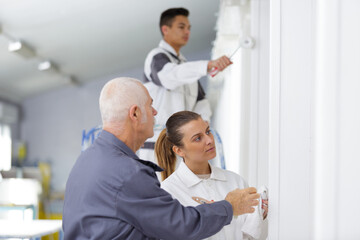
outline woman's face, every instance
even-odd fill
[[[183,134],[182,143],[183,141],[183,147],[178,148],[177,154],[184,158],[186,162],[190,161],[195,163],[196,162],[200,163],[201,162],[206,162],[216,156],[216,151],[213,134],[210,131],[208,123],[201,118],[199,118],[188,123],[181,127],[180,130]]]

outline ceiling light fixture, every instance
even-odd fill
[[[38,67],[37,67],[39,71],[42,71],[50,73],[50,72],[58,75],[65,80],[66,83],[69,83],[73,85],[79,85],[80,83],[72,76],[70,76],[63,74],[55,64],[49,60],[43,60],[47,58],[44,58],[44,57],[37,54],[34,48],[32,48],[23,42],[14,37],[10,34],[9,34],[3,29],[1,23],[0,26],[0,32],[4,37],[8,39],[9,43],[8,48],[9,52],[13,52],[18,54],[25,58],[30,58],[35,57],[40,60]]]
[[[35,51],[28,46],[23,43],[20,41],[16,41],[14,42],[10,42],[8,48],[9,51],[12,52],[18,53],[20,55],[26,58],[30,58],[35,56]]]
[[[46,61],[40,62],[38,65],[38,69],[39,71],[56,72],[59,70],[57,68],[51,61],[47,60]]]
[[[66,82],[68,84],[75,86],[80,86],[81,84],[74,76],[68,75],[64,75],[64,82]]]

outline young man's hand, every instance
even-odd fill
[[[217,59],[209,61],[208,63],[207,70],[209,72],[213,69],[218,69],[218,71],[222,71],[227,67],[232,64],[231,60],[226,56],[225,55]]]

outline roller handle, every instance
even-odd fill
[[[213,67],[209,73],[210,76],[213,77],[219,72],[218,68],[216,67],[214,67],[214,69]]]

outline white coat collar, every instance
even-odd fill
[[[187,187],[191,187],[201,182],[201,181],[208,180],[208,179],[201,179],[192,172],[182,160],[176,172],[176,173],[179,178],[186,186]],[[226,178],[223,172],[220,168],[214,167],[210,164],[209,163],[211,170],[211,174],[209,179],[213,180],[217,181],[226,181]]]
[[[179,53],[179,57],[173,47],[164,40],[162,39],[159,44],[159,47],[169,52],[178,58],[183,61],[186,61],[186,59],[181,53],[180,51]]]

